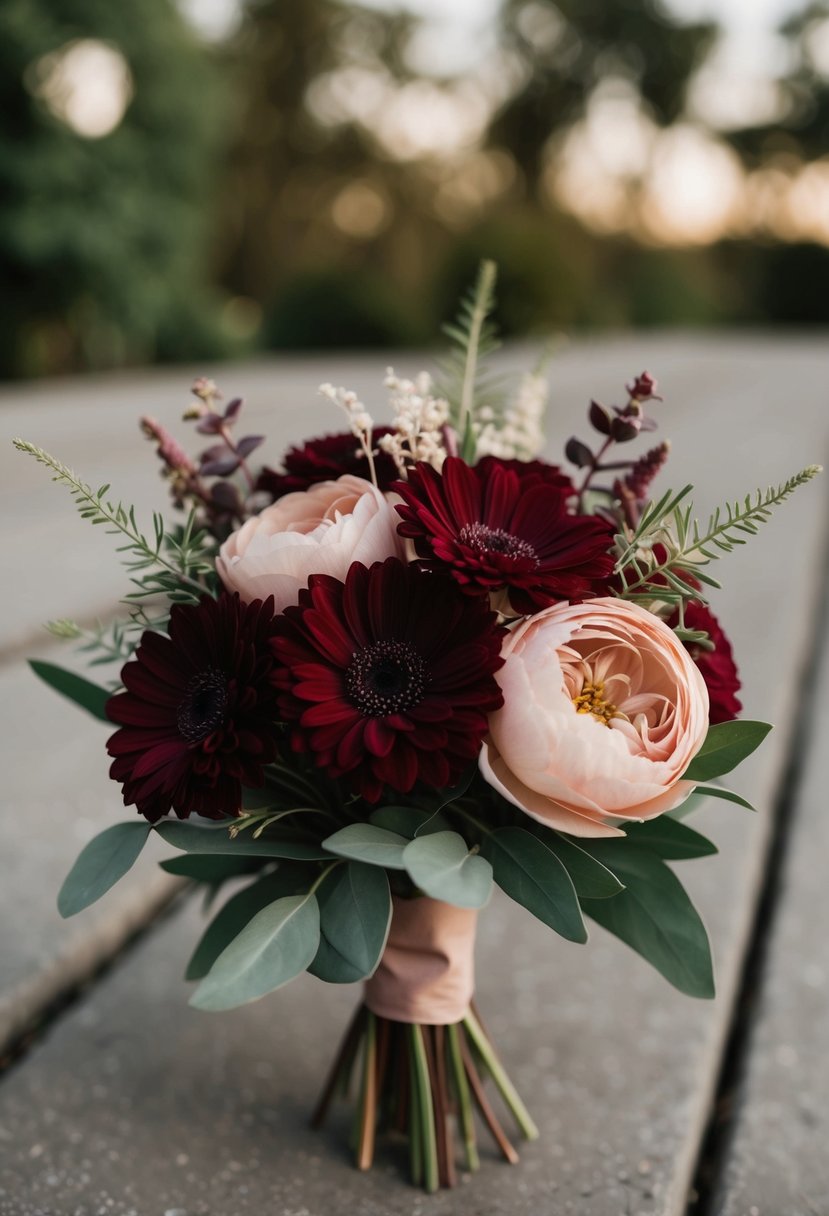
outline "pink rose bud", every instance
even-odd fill
[[[311,574],[329,574],[343,582],[353,561],[368,566],[392,556],[405,560],[404,542],[397,534],[398,515],[392,506],[370,482],[349,474],[334,481],[322,482],[305,491],[289,493],[248,521],[225,541],[216,562],[218,574],[228,591],[238,591],[244,603],[273,596],[277,614],[297,602],[299,591],[306,587]]]

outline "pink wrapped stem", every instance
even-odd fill
[[[365,984],[365,1004],[376,1015],[399,1022],[427,1025],[446,1025],[460,1022],[467,1014],[474,990],[474,947],[477,912],[425,897],[406,899],[394,897],[392,920],[387,945],[377,971]]]

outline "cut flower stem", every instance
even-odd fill
[[[386,1132],[402,1134],[408,1138],[411,1181],[429,1192],[457,1185],[456,1127],[467,1171],[475,1171],[481,1166],[476,1139],[475,1107],[506,1161],[515,1165],[519,1155],[507,1136],[485,1092],[485,1078],[490,1077],[525,1140],[538,1137],[537,1128],[496,1053],[491,1040],[474,1007],[457,1023],[446,1025],[408,1024],[381,1017],[361,1004],[347,1030],[311,1122],[315,1128],[321,1125],[335,1096],[347,1097],[355,1067],[359,1078],[353,1142],[356,1164],[363,1171],[372,1167],[377,1136]]]

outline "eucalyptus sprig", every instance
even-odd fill
[[[103,525],[109,534],[121,534],[128,542],[118,548],[128,569],[136,573],[144,571],[143,577],[133,579],[139,589],[128,597],[134,599],[160,594],[166,595],[175,600],[194,601],[208,590],[207,576],[212,573],[212,562],[208,560],[205,533],[196,530],[195,517],[192,513],[185,526],[168,532],[160,513],[153,513],[153,536],[149,539],[138,527],[134,508],[111,502],[107,497],[110,486],[106,484],[96,490],[76,476],[73,471],[38,446],[19,438],[13,440],[14,446],[51,470],[53,480],[67,486],[82,518],[89,520],[94,525]]]
[[[757,534],[760,525],[769,519],[774,509],[820,472],[822,466],[810,465],[778,486],[756,492],[713,511],[704,529],[693,515],[693,504],[687,501],[693,487],[688,485],[678,492],[668,491],[656,502],[647,505],[637,526],[616,535],[618,555],[615,571],[622,583],[620,598],[643,603],[657,601],[679,607],[681,629],[683,605],[690,599],[705,601],[704,593],[698,586],[719,588],[719,582],[701,568],[746,542],[744,537]]]

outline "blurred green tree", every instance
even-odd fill
[[[608,77],[625,80],[639,93],[652,119],[665,127],[681,117],[692,77],[711,49],[718,28],[714,22],[683,24],[657,0],[504,0],[500,14],[500,46],[514,60],[513,72],[518,84],[490,125],[489,143],[509,150],[525,175],[530,195],[534,194],[542,175],[552,138],[568,129],[583,116],[596,89]]]
[[[404,279],[410,265],[422,270],[421,212],[418,201],[425,188],[415,167],[391,161],[374,138],[370,123],[359,121],[342,99],[355,91],[412,78],[405,64],[405,49],[415,18],[331,0],[246,0],[240,27],[226,51],[237,106],[228,176],[232,185],[221,197],[223,280],[232,291],[268,304],[297,273],[309,280],[299,285],[307,302],[315,284],[328,291],[320,272],[334,264],[354,270],[383,267],[385,274]]]
[[[102,0],[4,0],[0,8],[0,350],[0,374],[27,374],[204,353],[214,340],[205,279],[204,254],[215,153],[219,150],[221,90],[209,58],[170,0],[143,0],[139,5]],[[90,87],[100,92],[88,105]]]
[[[714,22],[683,24],[657,0],[503,0],[500,18],[500,39],[504,52],[514,59],[513,71],[518,84],[490,126],[490,143],[508,149],[523,170],[532,194],[542,176],[552,138],[573,126],[583,115],[599,85],[607,78],[623,79],[637,90],[655,123],[668,126],[682,115],[689,83],[714,44],[717,27]]]
[[[783,162],[816,160],[829,154],[829,73],[826,68],[826,42],[829,37],[829,3],[823,0],[817,3],[809,3],[786,19],[780,26],[780,32],[787,44],[787,70],[777,82],[781,110],[771,121],[727,132],[728,138],[750,168],[754,168],[782,158]]]

